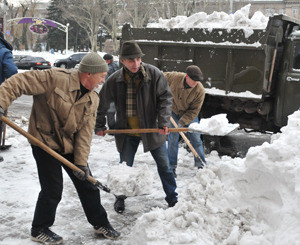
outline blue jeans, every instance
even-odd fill
[[[168,137],[168,155],[170,163],[170,164],[173,169],[177,167],[178,149],[179,133],[170,133]],[[204,163],[206,163],[203,145],[200,133],[188,133],[188,137],[192,145],[196,151],[203,162]],[[177,124],[180,118],[181,117],[173,112],[172,113],[172,117]],[[201,163],[199,159],[198,159],[194,156],[195,166],[200,168],[201,164]],[[198,117],[197,117],[189,124],[184,126],[189,126],[190,124],[195,122],[199,123]],[[173,124],[172,127],[174,128]]]
[[[166,142],[163,145],[155,149],[150,151],[157,165],[158,174],[159,174],[163,187],[166,196],[165,200],[169,203],[171,203],[176,200],[178,195],[175,191],[177,187],[174,175],[171,167],[169,163],[166,146]],[[132,167],[135,155],[141,139],[140,137],[133,136],[127,135],[124,144],[122,152],[120,154],[120,163],[126,162],[127,166]]]

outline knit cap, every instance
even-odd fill
[[[202,72],[198,66],[194,65],[191,65],[186,68],[186,73],[192,80],[201,82],[202,80],[203,82],[203,76]]]
[[[108,71],[108,67],[106,63],[102,57],[98,54],[96,52],[93,52],[86,54],[81,61],[79,67],[79,72],[86,73],[97,73],[106,72]]]

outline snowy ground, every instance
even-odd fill
[[[119,241],[109,241],[95,236],[91,227],[86,220],[73,185],[67,175],[65,178],[63,198],[59,206],[53,230],[64,237],[65,244],[131,244],[159,245],[172,244],[228,244],[251,245],[256,244],[265,245],[274,244],[283,245],[300,244],[300,230],[299,196],[300,188],[299,181],[300,135],[300,110],[289,119],[289,125],[283,129],[283,133],[274,135],[272,144],[267,143],[250,149],[245,158],[218,157],[215,151],[206,156],[210,166],[200,171],[194,168],[192,153],[188,153],[184,147],[180,147],[177,183],[180,202],[173,208],[167,208],[154,161],[149,153],[143,153],[141,145],[138,150],[134,166],[135,178],[149,172],[148,180],[140,184],[146,186],[144,195],[133,196],[126,199],[126,210],[124,214],[117,214],[113,209],[114,195],[101,191],[102,202],[108,213],[112,225],[123,234]],[[26,139],[8,127],[6,144],[13,144],[10,149],[1,153],[5,160],[1,162],[0,217],[0,244],[7,245],[35,244],[29,238],[30,228],[39,186],[35,163]],[[103,137],[94,136],[89,161],[94,177],[104,184],[108,184],[112,169],[120,169],[124,172],[123,183],[128,180],[129,173],[134,173],[133,169],[118,164],[119,158],[112,135]],[[27,129],[28,117],[20,117],[13,108],[10,112],[10,118],[22,128]],[[131,190],[134,190],[135,181],[131,181]],[[148,182],[152,179],[152,185]]]

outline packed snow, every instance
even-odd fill
[[[191,132],[196,131],[194,132],[199,132],[202,134],[220,136],[224,136],[228,134],[239,127],[239,124],[235,124],[229,123],[228,119],[226,118],[227,114],[222,113],[224,114],[219,114],[215,115],[210,118],[202,118],[199,123],[194,123],[190,124],[189,129]]]
[[[146,27],[155,28],[165,28],[169,29],[174,28],[183,28],[187,30],[191,28],[203,28],[212,30],[217,28],[228,29],[243,29],[249,31],[250,33],[255,29],[264,29],[267,25],[269,18],[263,15],[263,13],[259,11],[255,12],[250,19],[249,16],[251,4],[249,4],[232,14],[228,14],[224,12],[218,12],[214,11],[211,15],[204,12],[199,12],[192,15],[188,17],[186,16],[177,16],[170,19],[164,19],[160,18],[158,23],[149,23]]]

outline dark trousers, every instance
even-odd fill
[[[43,150],[36,146],[32,146],[33,155],[36,161],[41,189],[37,201],[33,220],[32,227],[38,229],[52,226],[55,220],[56,209],[62,197],[63,183],[62,167],[63,167],[71,179],[76,189],[86,216],[90,224],[94,226],[100,226],[108,224],[107,214],[100,201],[100,192],[93,184],[86,180],[84,181],[77,179],[72,170]],[[74,162],[74,155],[72,154],[62,155],[71,162]]]

